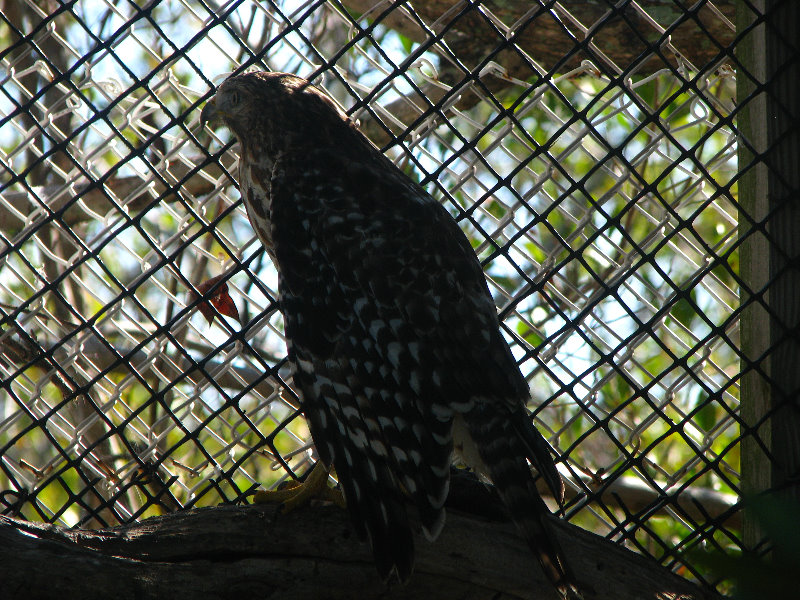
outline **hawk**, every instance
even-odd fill
[[[241,143],[238,183],[251,224],[273,259],[279,275],[279,297],[293,377],[320,461],[337,472],[351,520],[360,536],[370,541],[379,575],[407,580],[413,570],[414,550],[408,506],[415,505],[426,536],[434,540],[443,528],[451,465],[455,455],[491,481],[547,574],[565,598],[576,589],[557,543],[548,534],[542,517],[549,511],[535,488],[531,466],[543,477],[560,503],[564,487],[547,444],[524,407],[530,390],[499,328],[498,313],[479,262],[465,234],[444,207],[377,150],[330,98],[303,79],[286,73],[252,72],[229,77],[202,109],[201,122],[227,126]]]

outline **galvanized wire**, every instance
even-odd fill
[[[275,271],[251,231],[235,185],[237,147],[199,126],[199,108],[227,73],[248,67],[292,71],[327,89],[386,153],[442,200],[467,231],[484,265],[509,340],[530,385],[538,426],[562,456],[560,467],[569,484],[566,518],[703,578],[682,552],[698,545],[738,547],[739,346],[737,152],[730,40],[715,40],[710,23],[735,31],[723,10],[703,1],[671,23],[658,22],[642,2],[613,3],[596,23],[570,12],[570,2],[532,2],[529,9],[510,15],[491,3],[456,3],[433,20],[404,2],[282,2],[168,0],[145,6],[107,0],[64,5],[50,15],[26,1],[6,21],[0,105],[0,300],[2,304],[0,422],[0,488],[3,513],[77,526],[113,525],[180,508],[243,501],[260,485],[273,486],[306,470],[314,450],[286,369]],[[242,322],[220,316],[209,326],[188,293],[218,274],[225,274]],[[520,36],[546,22],[572,40],[574,49],[554,64],[541,62]],[[623,20],[646,49],[631,63],[621,63],[600,33],[606,24]],[[681,36],[690,24],[708,37],[713,56],[696,65]],[[466,18],[494,36],[494,50],[469,48]]]

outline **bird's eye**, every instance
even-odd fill
[[[232,106],[236,106],[239,102],[240,98],[239,93],[238,91],[233,91],[230,95],[230,99],[229,101],[231,105]]]

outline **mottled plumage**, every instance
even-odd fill
[[[380,576],[408,579],[413,569],[413,544],[408,515],[409,501],[416,505],[427,536],[434,539],[442,529],[454,450],[491,480],[546,571],[564,595],[570,582],[558,549],[546,532],[541,516],[548,511],[536,490],[529,463],[542,475],[560,501],[564,490],[546,442],[534,427],[524,405],[529,396],[528,387],[499,328],[497,313],[480,265],[464,233],[441,205],[375,149],[328,97],[303,80],[288,74],[259,72],[229,78],[203,110],[203,121],[215,120],[229,126],[241,144],[239,184],[252,225],[276,262],[290,363],[320,460],[336,469],[355,528],[371,542]]]

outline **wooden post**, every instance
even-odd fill
[[[769,146],[764,158],[769,174],[769,209],[768,230],[770,238],[770,316],[772,400],[773,404],[772,427],[772,445],[774,457],[772,464],[773,489],[800,503],[800,47],[797,36],[797,28],[800,21],[800,3],[783,0],[768,0],[766,43],[766,73],[767,137]]]
[[[741,33],[757,19],[753,9],[766,16],[765,20],[739,41],[735,52],[741,67],[737,76],[737,91],[739,106],[738,125],[742,140],[739,146],[739,184],[741,253],[742,301],[741,340],[742,357],[741,414],[743,419],[741,456],[742,490],[745,495],[772,490],[781,490],[800,501],[800,314],[800,139],[798,135],[800,70],[795,29],[800,19],[800,3],[775,0],[751,0],[749,4],[741,2],[737,8],[737,29]],[[746,548],[753,548],[761,539],[757,526],[745,516],[744,540]]]
[[[766,235],[759,228],[766,218],[768,209],[766,165],[755,158],[767,148],[766,127],[766,100],[764,92],[754,93],[765,80],[765,28],[762,24],[740,39],[736,47],[736,55],[740,68],[737,73],[737,100],[740,107],[737,120],[740,137],[738,156],[740,177],[738,187],[741,211],[739,217],[739,235],[742,240],[740,255],[740,274],[744,283],[740,291],[740,301],[744,309],[741,316],[741,378],[740,407],[742,420],[741,465],[742,493],[746,496],[771,488],[770,461],[764,450],[771,447],[770,429],[763,420],[769,409],[769,362],[761,359],[769,348],[769,316],[766,310],[768,302],[769,247]],[[756,15],[740,0],[737,10],[737,32],[743,32],[755,21]],[[751,519],[745,518],[743,522],[743,535],[745,547],[752,549],[761,537]],[[763,14],[765,0],[755,0],[752,5]]]

